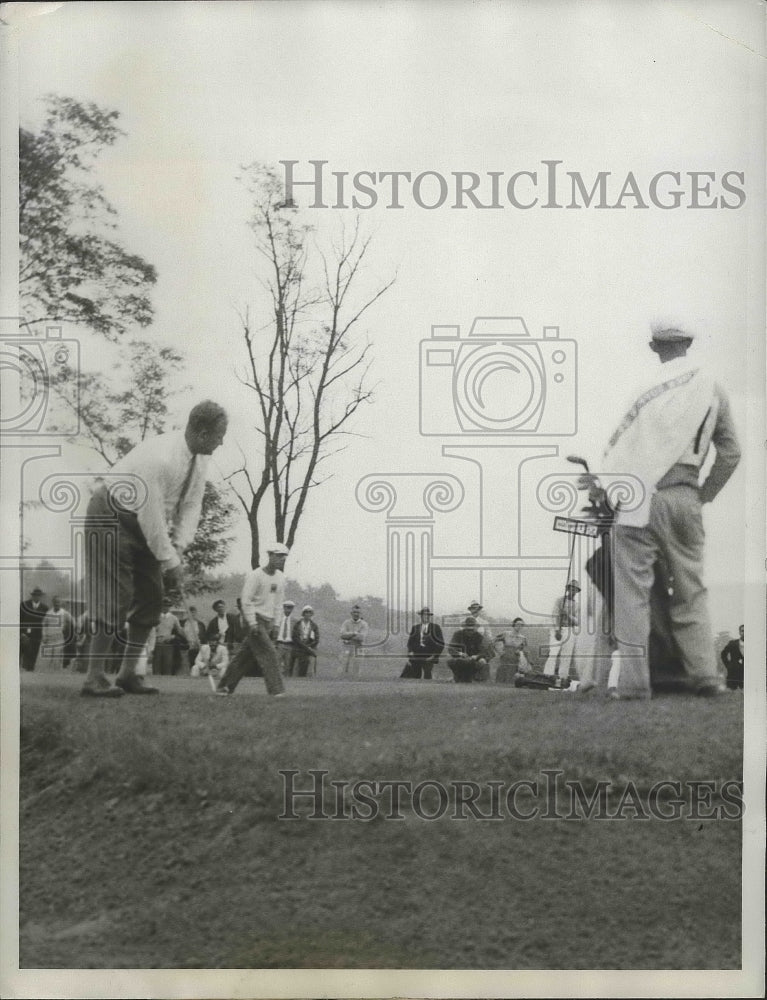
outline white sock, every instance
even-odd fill
[[[611,656],[611,666],[608,677],[607,686],[608,690],[612,688],[617,689],[620,673],[620,653],[616,649]]]

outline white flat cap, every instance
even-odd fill
[[[266,547],[266,552],[269,553],[288,555],[290,550],[287,546],[282,543],[274,542]]]
[[[687,320],[685,320],[678,316],[661,316],[652,321],[650,325],[652,334],[652,340],[658,342],[669,342],[687,339],[695,339],[696,333]]]

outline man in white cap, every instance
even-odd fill
[[[278,659],[278,663],[283,676],[292,676],[294,664],[295,652],[292,638],[294,622],[292,615],[295,604],[292,600],[284,600],[282,610],[277,626],[277,638],[276,642]]]
[[[578,672],[577,663],[578,632],[580,621],[579,593],[581,589],[576,579],[570,579],[566,585],[564,595],[555,601],[552,615],[553,621],[551,629],[548,656],[543,670],[543,674],[556,675],[564,678],[577,677]]]
[[[489,635],[488,624],[487,620],[480,616],[479,612],[483,611],[483,607],[478,601],[473,601],[467,608],[470,616],[473,617],[476,623],[475,632],[487,639]]]
[[[636,502],[617,509],[614,530],[614,649],[607,693],[615,699],[651,697],[649,660],[650,598],[656,561],[662,558],[674,583],[668,609],[672,633],[693,691],[708,697],[726,692],[716,665],[706,588],[703,579],[704,532],[701,507],[715,498],[738,466],[740,451],[726,392],[695,360],[686,357],[696,333],[678,318],[653,322],[650,349],[657,355],[663,369],[635,398],[610,439],[601,464],[603,487],[609,476],[634,475],[642,485]],[[700,484],[700,473],[712,443],[717,454],[705,480]],[[591,476],[592,495],[598,496],[601,491]]]
[[[314,611],[311,606],[307,605],[302,609],[301,618],[294,624],[292,636],[294,652],[294,671],[299,678],[307,676],[309,665],[313,661],[314,668],[313,672],[316,676],[316,651],[319,641],[319,629],[313,618]]]
[[[261,668],[269,696],[283,696],[284,689],[273,639],[276,619],[284,602],[285,580],[283,570],[289,550],[284,544],[274,542],[267,547],[268,563],[250,572],[245,580],[241,596],[242,609],[248,628],[248,634],[230,662],[216,689],[216,695],[232,695],[242,677],[257,665]]]
[[[340,636],[342,641],[341,662],[343,676],[359,677],[359,661],[364,655],[363,644],[368,631],[368,624],[362,616],[360,605],[355,604],[350,611],[351,617],[343,622]]]

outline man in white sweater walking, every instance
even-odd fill
[[[284,602],[285,580],[283,570],[289,550],[283,543],[273,543],[267,549],[268,561],[266,565],[253,571],[246,577],[241,596],[242,610],[248,626],[248,633],[239,649],[235,654],[218,685],[215,694],[224,696],[233,694],[241,678],[257,663],[261,667],[269,696],[280,696],[285,693],[273,638],[274,624]]]

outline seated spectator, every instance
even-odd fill
[[[517,673],[527,673],[530,669],[525,652],[527,645],[527,639],[522,632],[524,622],[522,618],[516,617],[512,623],[511,631],[501,634],[496,641],[500,647],[500,656],[495,678],[496,683],[513,684]]]
[[[213,636],[208,643],[201,645],[199,652],[191,669],[191,676],[196,677],[205,676],[209,677],[215,691],[215,684],[223,675],[229,663],[228,651],[225,644],[219,642],[218,637]]]
[[[489,661],[491,654],[484,638],[477,630],[477,624],[475,619],[470,616],[464,620],[463,627],[455,632],[448,647],[449,658],[447,664],[453,674],[456,683],[469,683],[487,680],[489,676]]]

